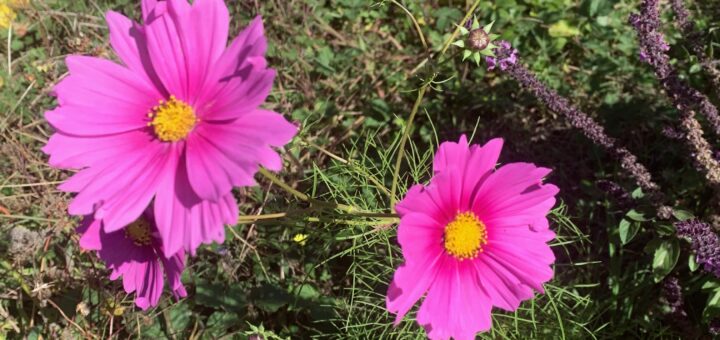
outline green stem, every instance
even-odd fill
[[[390,196],[391,200],[391,206],[394,208],[396,201],[396,194],[399,176],[400,169],[403,161],[405,145],[409,136],[414,119],[422,101],[425,93],[432,81],[428,81],[420,87],[416,100],[414,104],[404,131],[400,141],[398,152],[398,156],[396,160],[391,188],[391,192]]]
[[[414,118],[425,95],[427,89],[432,83],[434,76],[433,76],[420,87],[416,100],[409,117],[408,122],[401,138],[397,157],[394,170],[390,196],[393,210],[396,202],[396,194],[399,177],[400,169],[402,165],[402,161],[404,156],[404,149],[411,130]],[[460,23],[453,32],[450,37],[446,40],[440,53],[437,58],[440,59],[444,56],[450,46],[459,33],[462,25],[469,20],[475,10],[480,4],[481,0],[476,0]],[[448,60],[450,58],[443,60],[443,62]]]
[[[305,194],[294,189],[265,168],[260,167],[259,172],[269,180],[287,192],[299,199],[308,203],[312,206],[316,206],[322,208],[334,210],[339,210],[356,215],[360,216],[364,214],[375,214],[377,213],[365,211],[356,207],[348,205],[317,200]]]

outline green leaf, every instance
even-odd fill
[[[696,260],[696,258],[694,254],[690,254],[688,258],[688,267],[691,272],[692,272],[696,271],[699,267],[699,265]]]
[[[675,266],[678,260],[680,249],[677,239],[674,239],[670,241],[665,240],[660,242],[654,252],[654,255],[652,267],[655,282],[659,282],[669,273],[670,273]]]
[[[644,194],[641,188],[639,187],[638,187],[631,193],[631,197],[634,199],[640,199],[644,197]]]
[[[474,62],[479,66],[481,60],[480,53],[476,53],[478,52],[474,53],[473,53],[472,57],[473,57]]]
[[[465,60],[472,55],[472,51],[468,50],[464,50],[463,53],[463,61]]]
[[[309,284],[303,284],[300,288],[297,293],[298,297],[299,297],[303,299],[315,299],[319,297],[320,293],[316,288]]]
[[[169,309],[169,324],[172,329],[168,330],[170,334],[177,334],[186,330],[190,322],[191,312],[188,306],[185,302],[181,302],[176,304]]]
[[[551,37],[572,37],[580,34],[580,30],[575,27],[571,26],[564,20],[560,20],[554,24],[549,27],[548,31]]]
[[[458,47],[463,48],[465,47],[464,40],[458,40],[452,43],[452,44]]]
[[[455,25],[459,28],[460,32],[461,35],[465,35],[469,34],[469,30],[464,27],[465,26],[459,25]]]
[[[673,216],[679,220],[682,221],[694,218],[695,217],[692,212],[685,210],[677,209],[673,209]]]
[[[493,26],[495,21],[492,21],[492,22],[484,26],[483,29],[484,32],[489,34]]]
[[[292,296],[283,289],[275,285],[269,284],[265,284],[261,286],[253,288],[250,293],[250,298],[253,304],[266,311],[272,313],[278,311],[279,309],[292,301]]]
[[[239,286],[233,286],[227,287],[223,284],[211,283],[204,281],[198,281],[196,288],[196,294],[195,299],[196,303],[207,307],[218,308],[237,313],[244,313],[246,309],[247,303],[245,299],[246,294],[246,290]]]
[[[626,215],[629,219],[640,222],[646,221],[650,220],[646,218],[644,214],[633,209],[629,211],[628,212]]]
[[[713,318],[720,315],[720,288],[716,288],[710,295],[703,311],[703,317],[707,319]]]
[[[619,225],[619,234],[622,246],[629,243],[635,236],[640,228],[640,222],[631,222],[626,219],[622,219]]]
[[[480,28],[480,24],[477,18],[477,17],[474,16],[473,19],[471,26],[471,29],[474,30],[475,30]],[[486,30],[485,32],[487,32]]]

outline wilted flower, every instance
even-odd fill
[[[170,256],[182,249],[193,253],[200,244],[224,240],[224,224],[235,224],[239,212],[231,191],[233,187],[255,185],[254,175],[260,165],[275,171],[282,169],[282,160],[273,148],[289,143],[298,129],[277,113],[259,108],[270,92],[275,74],[267,65],[264,55],[267,46],[261,18],[257,17],[226,49],[230,19],[227,8],[222,0],[194,1],[192,5],[185,0],[143,0],[142,4],[144,25],[140,25],[116,12],[108,12],[106,17],[110,30],[110,43],[123,65],[95,57],[71,56],[66,59],[70,74],[53,89],[60,106],[44,115],[56,131],[43,150],[50,155],[50,164],[56,167],[82,169],[59,188],[64,191],[79,193],[68,207],[72,215],[94,214],[108,234],[121,229],[138,218],[152,200],[158,229],[166,256]]]
[[[510,163],[495,169],[503,143],[502,139],[493,139],[483,146],[469,145],[464,135],[458,143],[446,142],[440,146],[433,162],[434,175],[429,185],[414,185],[396,208],[401,218],[398,230],[398,239],[406,262],[395,273],[386,300],[388,311],[397,314],[396,325],[417,301],[426,295],[417,314],[417,322],[424,326],[430,339],[474,339],[477,332],[491,329],[491,310],[493,306],[510,311],[516,310],[522,301],[534,297],[533,289],[543,293],[543,284],[552,278],[554,255],[547,243],[556,236],[549,226],[546,216],[554,204],[558,188],[551,184],[544,184],[543,179],[552,170],[538,167],[530,163]]]

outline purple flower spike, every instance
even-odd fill
[[[703,266],[704,270],[720,278],[720,239],[716,233],[709,224],[696,220],[688,220],[675,223],[678,235],[682,237],[686,237],[691,240],[692,248],[695,253],[697,263]]]

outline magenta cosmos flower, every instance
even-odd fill
[[[91,216],[87,216],[78,229],[81,234],[80,247],[86,250],[95,250],[111,271],[110,279],[115,280],[122,276],[124,290],[129,294],[136,292],[135,304],[143,310],[157,305],[162,294],[164,286],[163,271],[175,298],[185,297],[187,293],[180,279],[185,266],[185,256],[182,250],[167,259],[164,255],[152,214],[149,210],[141,217],[122,230],[109,233],[102,229],[102,221],[95,219]]]
[[[264,55],[267,45],[260,16],[256,18],[227,48],[229,13],[222,0],[195,0],[191,6],[186,0],[144,0],[142,4],[144,25],[140,25],[115,12],[108,12],[106,17],[110,30],[110,42],[122,64],[94,57],[70,56],[66,61],[70,74],[53,89],[60,105],[44,115],[56,131],[43,150],[50,155],[50,164],[55,167],[82,169],[59,188],[64,191],[78,193],[69,206],[70,215],[94,214],[108,233],[118,230],[137,219],[154,198],[154,213],[166,256],[171,256],[182,248],[193,253],[200,244],[224,240],[224,224],[235,224],[238,213],[237,205],[231,193],[232,187],[255,185],[253,177],[259,165],[275,171],[282,169],[282,159],[272,148],[288,144],[298,129],[277,113],[259,108],[270,92],[275,72],[267,67]]]
[[[464,135],[458,143],[446,142],[441,145],[434,159],[434,176],[428,186],[414,185],[396,208],[401,218],[398,230],[398,239],[406,262],[395,273],[386,301],[388,310],[397,314],[396,325],[421,297],[425,296],[416,317],[418,323],[424,326],[430,339],[474,339],[477,332],[491,329],[491,306],[510,311],[516,310],[521,301],[534,297],[533,289],[543,293],[543,284],[554,276],[550,265],[556,260],[547,242],[556,236],[549,228],[546,216],[555,203],[556,186],[541,182],[551,170],[528,163],[511,163],[495,169],[503,143],[501,139],[493,139],[482,147],[468,144]]]

